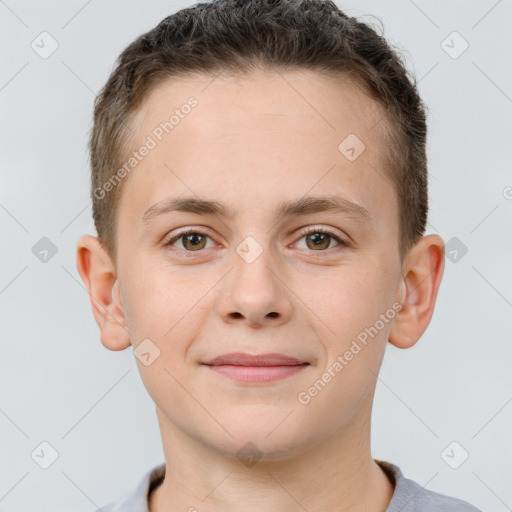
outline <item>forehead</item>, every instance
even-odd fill
[[[169,80],[157,86],[149,95],[133,120],[134,140],[133,149],[137,150],[151,139],[153,147],[137,164],[125,185],[119,210],[123,211],[123,203],[129,203],[132,214],[140,219],[148,207],[170,196],[191,195],[228,204],[239,215],[249,214],[257,207],[261,212],[286,199],[295,199],[305,195],[339,194],[366,207],[376,219],[397,215],[393,188],[385,177],[382,164],[386,143],[382,136],[383,112],[380,106],[363,92],[361,88],[345,77],[332,78],[310,71],[260,71],[245,75],[198,75]]]

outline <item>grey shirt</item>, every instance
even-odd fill
[[[463,500],[425,489],[414,481],[404,477],[398,466],[385,461],[375,460],[384,471],[394,486],[394,493],[386,512],[482,512]],[[118,501],[109,504],[94,512],[148,512],[148,497],[151,492],[162,483],[165,475],[165,464],[161,464],[146,472],[134,490],[126,496]]]

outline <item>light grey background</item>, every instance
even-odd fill
[[[86,293],[75,266],[75,242],[82,233],[95,233],[91,217],[86,146],[94,96],[107,78],[116,57],[128,43],[169,14],[191,3],[172,1],[40,1],[0,0],[1,42],[0,78],[2,183],[0,193],[0,218],[2,229],[0,292],[1,320],[0,397],[0,510],[4,512],[90,511],[131,491],[146,470],[164,460],[153,404],[140,380],[132,351],[110,352],[102,346]],[[407,351],[388,346],[375,398],[372,438],[373,456],[399,465],[405,475],[429,489],[460,497],[487,511],[512,510],[512,152],[512,0],[453,1],[431,0],[361,1],[337,2],[350,16],[375,15],[383,22],[385,36],[404,51],[409,65],[420,81],[420,92],[429,107],[431,194],[429,233],[439,233],[447,243],[455,236],[468,250],[455,263],[448,259],[432,323],[418,344]],[[58,451],[58,459],[47,469],[42,469],[30,455],[46,440]],[[30,47],[45,30],[58,42],[58,49],[45,60]],[[59,251],[44,264],[31,250],[42,237],[48,237]],[[466,449],[470,457],[457,469],[452,469],[440,454],[453,440],[460,444],[450,453],[452,466]],[[464,40],[470,47],[456,59]]]

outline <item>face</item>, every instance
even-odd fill
[[[366,417],[400,293],[401,269],[398,253],[398,208],[394,189],[384,177],[382,162],[386,146],[380,131],[381,109],[356,86],[347,80],[328,78],[312,72],[260,72],[244,77],[198,77],[164,83],[152,92],[134,122],[137,149],[151,138],[155,143],[126,179],[118,211],[118,283],[123,312],[132,345],[145,355],[147,365],[137,359],[142,379],[156,405],[162,431],[176,431],[224,453],[234,454],[250,441],[268,458],[288,457],[350,429]],[[212,366],[204,364],[216,357],[235,352],[256,355],[272,353],[288,356],[302,365],[245,369],[231,365]],[[161,127],[178,108],[172,131]],[[329,200],[338,200],[337,207],[326,208]],[[186,198],[180,205],[171,201]]]

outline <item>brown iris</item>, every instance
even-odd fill
[[[307,244],[308,248],[313,249],[325,249],[329,247],[330,241],[331,236],[325,233],[316,232],[308,235],[306,237]],[[313,245],[310,245],[310,240]]]
[[[187,250],[191,250],[193,251],[203,249],[205,245],[206,241],[206,237],[198,233],[190,233],[182,236],[183,240],[183,245]]]

